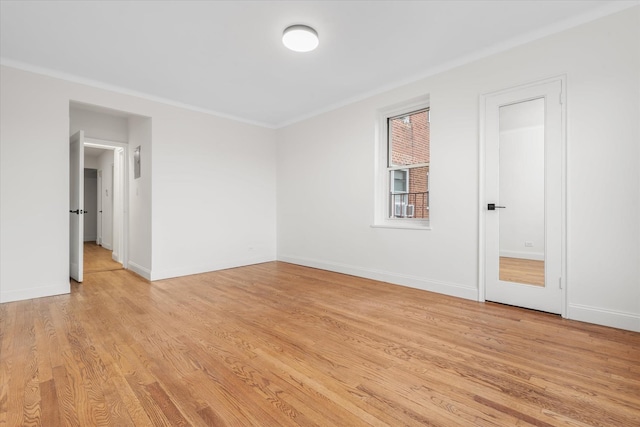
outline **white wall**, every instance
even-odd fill
[[[151,222],[144,219],[151,217],[152,202],[152,166],[151,162],[152,156],[151,140],[152,136],[152,120],[148,118],[130,117],[129,122],[129,139],[128,154],[129,164],[127,164],[129,181],[129,210],[131,214],[129,226],[129,267],[147,279],[151,279],[152,255],[152,245]],[[141,146],[141,173],[140,178],[134,178],[134,152],[137,146]],[[116,215],[113,229],[118,230],[120,220]],[[113,185],[118,185],[116,179]]]
[[[128,141],[128,121],[127,117],[108,114],[104,112],[87,110],[81,106],[73,105],[69,108],[70,122],[70,136],[80,130],[85,130],[85,137],[125,143]]]
[[[84,173],[84,209],[86,212],[83,216],[84,220],[83,241],[96,241],[97,235],[97,177],[96,170],[85,168]]]
[[[153,237],[153,280],[273,260],[276,255],[276,206],[275,131],[176,108],[168,108],[153,117],[152,175],[153,220],[151,233]],[[147,172],[148,158],[142,145],[142,180]],[[130,139],[130,148],[139,145]]]
[[[99,163],[98,157],[92,156],[87,156],[85,153],[84,161],[84,165],[85,169],[98,169]]]
[[[150,277],[156,278],[195,273],[275,259],[275,131],[165,105],[155,102],[2,66],[0,70],[0,174],[0,230],[0,302],[69,292],[69,162],[68,157],[70,100],[151,118],[151,129],[133,129],[128,137],[131,146],[138,146],[136,132],[152,136],[153,150],[142,147],[147,176],[131,184],[143,200],[138,207],[130,212],[131,224],[138,224],[129,241],[132,259]],[[90,135],[96,138],[111,138],[105,135]]]
[[[489,92],[566,73],[568,84],[568,314],[571,318],[640,331],[640,178],[639,174],[640,60],[640,10],[639,6],[442,73],[281,129],[278,133],[278,259],[363,276],[474,299],[478,298],[478,222],[480,201],[478,185],[479,161],[479,95]],[[431,231],[373,228],[375,132],[377,110],[424,94],[431,94]]]
[[[0,66],[0,206],[0,302],[10,301],[69,292],[69,121],[69,111],[68,100],[56,93],[51,93],[51,80],[43,78],[25,79],[17,76],[27,74]]]

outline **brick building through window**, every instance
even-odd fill
[[[429,108],[418,111],[389,118],[388,123],[388,159],[389,181],[389,218],[408,218],[429,219],[429,174],[430,152],[430,133]]]

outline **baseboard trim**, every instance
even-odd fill
[[[111,245],[112,244],[106,243],[103,241],[101,245],[104,248],[108,250],[112,251],[113,249]]]
[[[276,259],[274,255],[266,255],[251,258],[234,260],[198,266],[193,266],[182,268],[166,270],[152,270],[151,279],[153,281],[204,273],[233,268],[275,261]]]
[[[32,287],[32,288],[9,291],[0,291],[0,303],[5,303],[44,297],[66,294],[70,294],[70,284],[68,281],[62,284],[50,286]]]
[[[85,234],[84,238],[84,242],[95,242],[97,240],[97,236],[86,236]]]
[[[596,307],[577,304],[568,304],[568,318],[570,319],[622,329],[638,332],[640,332],[640,315],[632,313],[604,309]]]
[[[148,269],[139,265],[134,262],[130,260],[128,262],[127,268],[135,273],[148,280],[151,280],[151,271]]]
[[[294,264],[360,277],[428,291],[447,295],[477,301],[478,299],[478,289],[467,287],[457,284],[427,279],[420,277],[413,276],[343,264],[328,261],[285,255],[278,255],[278,260]]]
[[[500,256],[503,257],[515,258],[526,259],[531,260],[544,261],[544,253],[535,253],[515,251],[500,251]]]

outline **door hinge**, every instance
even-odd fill
[[[563,102],[563,95],[561,91],[559,94],[559,102],[562,106]]]
[[[562,279],[560,276],[559,281],[559,289],[562,289]]]

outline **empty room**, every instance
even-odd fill
[[[406,1],[0,1],[0,426],[640,426],[640,2],[596,0]]]

